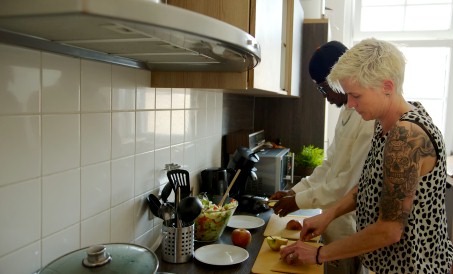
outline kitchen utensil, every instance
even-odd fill
[[[164,221],[164,225],[166,226],[170,226],[169,220],[170,221],[174,218],[175,212],[175,211],[172,205],[168,203],[163,203],[165,204],[162,204],[158,211],[159,217],[163,219]]]
[[[167,176],[169,180],[169,181],[172,185],[175,192],[176,194],[176,186],[179,186],[181,189],[181,194],[180,199],[182,199],[189,196],[190,194],[190,181],[189,172],[186,170],[178,169],[174,169],[176,170],[171,170],[167,172]]]
[[[201,212],[203,207],[201,201],[196,197],[190,196],[185,198],[184,198],[180,201],[177,209],[177,213],[181,220],[185,223],[192,223],[198,216]]]
[[[178,211],[180,201],[181,189],[177,184],[175,194],[176,192],[175,198],[176,216],[176,226],[177,228],[181,228],[182,226],[180,218],[180,215]]]
[[[161,208],[161,203],[159,199],[155,195],[151,193],[147,198],[148,204],[150,209],[154,216],[159,217],[159,213],[158,213],[160,206]]]
[[[222,204],[226,201],[225,200],[229,194],[229,192],[231,189],[236,180],[239,175],[241,171],[241,169],[238,169],[236,172],[236,173],[233,179],[227,189],[218,205],[220,207],[224,205]]]
[[[168,198],[172,191],[172,186],[170,182],[168,182],[164,187],[162,190],[160,197],[163,202],[166,203]]]
[[[91,246],[74,251],[60,257],[51,262],[39,271],[40,274],[54,274],[58,273],[79,274],[97,273],[102,274],[125,273],[135,274],[140,273],[156,273],[159,263],[158,259],[154,252],[145,247],[133,244],[103,244],[101,245]]]

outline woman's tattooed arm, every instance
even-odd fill
[[[436,155],[435,150],[430,140],[424,131],[417,125],[408,122],[404,122],[397,125],[390,131],[384,151],[384,181],[380,203],[381,215],[382,220],[387,221],[395,221],[399,222],[404,226],[406,225],[409,215],[412,209],[412,205],[418,185],[418,180],[422,163],[427,158],[435,159]]]

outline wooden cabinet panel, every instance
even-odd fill
[[[252,6],[251,10],[254,15],[252,19],[250,34],[256,38],[261,47],[261,54],[262,58],[261,62],[256,68],[249,72],[251,76],[249,84],[249,88],[261,90],[268,90],[278,92],[284,92],[283,88],[284,82],[280,81],[282,74],[282,68],[285,60],[283,56],[284,52],[282,39],[284,38],[282,31],[283,29],[283,1],[269,0],[252,0]]]
[[[232,72],[172,72],[152,71],[151,76],[151,87],[200,88],[229,90],[231,92],[241,92],[248,95],[263,96],[289,95],[298,96],[300,77],[300,58],[303,11],[299,0],[195,0],[191,1],[177,0],[168,0],[167,3],[207,15],[229,23],[247,31],[257,39],[261,47],[261,63],[254,69],[247,72],[238,73]]]
[[[302,83],[299,98],[256,98],[255,102],[254,127],[255,131],[264,129],[266,137],[270,142],[280,138],[283,145],[288,147],[293,151],[298,151],[304,145],[308,145],[312,144],[320,147],[324,146],[325,100],[317,90],[315,85],[311,79],[308,69],[308,65],[313,52],[320,46],[327,42],[328,32],[328,21],[325,19],[314,19],[312,20],[305,20],[303,26],[303,39],[302,68],[301,79]]]
[[[245,31],[249,33],[249,26],[250,2],[247,0],[194,0],[190,1],[186,0],[167,0],[167,4],[180,7],[186,9],[190,10],[224,21]]]

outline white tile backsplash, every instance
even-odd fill
[[[111,110],[112,78],[111,65],[104,63],[85,60],[81,60],[81,110],[84,112],[90,112],[109,111]]]
[[[112,158],[115,159],[122,157],[130,156],[134,154],[135,152],[135,112],[113,112],[112,115]]]
[[[137,74],[137,81],[136,110],[151,110],[156,108],[156,89],[148,86],[151,81],[151,76],[149,72],[144,70],[139,70]]]
[[[171,111],[166,110],[162,110],[160,111],[156,111],[155,138],[155,148],[158,149],[170,146],[171,128]]]
[[[80,244],[80,225],[78,222],[77,224],[69,227],[51,235],[47,237],[43,237],[41,241],[42,245],[42,264],[45,265],[49,263],[55,259],[61,256],[79,248]]]
[[[135,110],[136,83],[135,74],[135,69],[130,68],[126,67],[114,66],[112,68],[112,110]]]
[[[185,142],[190,142],[195,140],[197,136],[197,126],[198,128],[197,122],[197,118],[198,110],[194,109],[187,109],[189,110],[185,110],[184,119],[184,125],[185,131],[184,129],[185,135]]]
[[[41,176],[41,165],[42,157],[41,148],[42,150],[41,137],[40,116],[34,115],[0,116],[0,186],[37,177]]]
[[[81,222],[81,246],[84,247],[89,246],[95,244],[100,244],[105,243],[110,241],[111,218],[110,211],[111,210],[107,210],[97,215],[91,217]]]
[[[41,119],[42,119],[41,129],[42,135],[42,171],[43,175],[64,171],[70,169],[76,168],[80,166],[80,114],[62,114],[60,115],[42,115]]]
[[[80,222],[81,216],[81,190],[80,169],[73,169],[68,171],[42,177],[42,236],[45,237],[60,230]]]
[[[172,109],[184,109],[185,103],[185,89],[181,88],[174,88],[176,89],[172,89],[172,98],[171,96]],[[214,95],[215,97],[215,94]]]
[[[135,174],[134,183],[135,181],[134,190],[134,194],[139,195],[143,193],[151,191],[155,186],[155,173],[154,175],[155,160],[154,151],[141,154],[135,155]]]
[[[135,157],[131,156],[111,161],[111,207],[116,206],[133,198],[134,196],[134,175]]]
[[[40,111],[40,102],[41,80],[40,76],[41,70],[41,54],[37,51],[30,50],[22,48],[9,46],[0,44],[0,114],[15,114],[36,113]]]
[[[110,208],[111,194],[110,165],[110,161],[88,166],[81,168],[81,216],[82,220],[89,218],[97,214]]]
[[[157,217],[154,217],[149,211],[148,205],[146,202],[146,198],[149,193],[145,193],[145,194],[137,196],[134,200],[134,216],[133,214],[134,220],[134,235],[135,239],[136,239],[147,233],[150,229],[159,224],[154,221],[158,220],[162,220]],[[163,222],[161,221],[160,224]]]
[[[0,44],[0,135],[0,273],[30,274],[57,258],[71,251],[94,244],[113,242],[130,242],[156,248],[156,242],[161,236],[160,227],[163,221],[150,214],[145,198],[151,193],[157,194],[166,182],[165,163],[177,163],[190,172],[193,188],[198,190],[198,174],[202,169],[220,165],[222,92],[187,89],[153,88],[149,86],[152,72]]]
[[[171,89],[167,88],[156,88],[156,109],[171,109],[172,105],[172,98]]]
[[[136,114],[136,153],[148,152],[155,149],[155,120],[156,112],[153,110],[149,111],[137,111]]]
[[[166,148],[160,149],[155,151],[155,169],[154,173],[155,177],[155,183],[154,187],[157,188],[162,185],[166,183],[168,181],[167,178],[166,173],[164,169],[166,163],[171,163],[171,153],[170,146]]]
[[[185,114],[184,110],[173,110],[171,114],[171,144],[174,145],[179,144],[184,142],[184,135],[185,129],[184,124],[185,126],[185,120],[184,116]]]
[[[42,53],[42,93],[41,97],[42,113],[49,113],[76,112],[80,110],[80,59],[76,58],[46,53]]]
[[[130,243],[134,241],[134,198],[127,201],[116,206],[111,208],[111,237],[109,241],[119,243]]]
[[[7,255],[0,258],[0,273],[33,273],[41,267],[41,241],[38,241],[16,251],[12,252]],[[23,258],[27,258],[27,262],[24,263]]]
[[[85,113],[81,115],[81,165],[83,166],[109,160],[111,151],[111,117],[110,113]]]
[[[4,186],[0,190],[0,243],[0,258],[5,255],[19,248],[24,247],[40,239],[41,235],[41,186],[40,178],[32,180]]]

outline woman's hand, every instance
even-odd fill
[[[307,241],[320,235],[324,232],[326,228],[331,221],[332,219],[331,214],[327,211],[315,216],[304,219],[302,229],[300,233],[300,239],[303,241]]]
[[[317,248],[313,246],[306,244],[299,240],[299,241],[285,247],[280,250],[280,258],[288,264],[294,265],[297,264],[316,264],[316,258]]]

